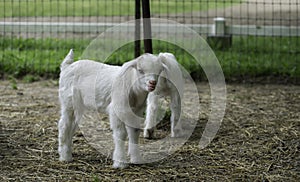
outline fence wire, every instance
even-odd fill
[[[300,77],[299,67],[300,63],[299,49],[300,41],[300,20],[299,16],[300,0],[180,0],[150,0],[151,17],[172,20],[186,25],[192,28],[205,38],[214,37],[215,33],[214,26],[216,17],[223,17],[225,21],[224,37],[229,38],[229,44],[221,38],[221,44],[226,43],[220,47],[219,43],[211,45],[219,60],[227,79],[239,77],[240,78],[266,76],[288,77],[296,79]],[[131,0],[27,0],[1,0],[0,5],[0,69],[1,75],[12,74],[17,77],[29,74],[50,77],[57,77],[59,72],[59,64],[70,48],[74,48],[78,59],[91,40],[113,25],[135,19],[135,1]],[[193,64],[189,62],[192,58],[182,49],[173,45],[164,44],[153,42],[154,53],[169,51],[173,53],[188,67],[190,72],[197,77],[202,77],[201,69],[195,69]],[[128,45],[122,53],[114,55],[112,64],[119,64],[134,57],[134,49],[133,45]]]

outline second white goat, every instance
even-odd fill
[[[183,98],[184,82],[183,75],[178,63],[174,55],[170,53],[161,53],[158,55],[159,59],[169,68],[162,72],[160,77],[159,77],[157,85],[155,90],[148,95],[147,104],[146,121],[145,119],[144,138],[154,139],[154,133],[155,127],[158,123],[158,119],[159,99],[162,96],[170,96],[170,101],[171,119],[170,117],[171,125],[171,137],[179,137],[183,135],[182,124],[180,121],[181,107],[181,102]]]

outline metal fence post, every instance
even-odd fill
[[[210,46],[214,49],[221,49],[223,50],[231,47],[232,43],[232,35],[226,33],[226,22],[225,18],[221,17],[216,17],[218,18],[214,18],[214,23],[211,34],[207,37],[207,41]]]
[[[151,32],[151,28],[150,11],[150,5],[149,0],[142,0],[143,19],[143,23],[144,37],[144,43],[145,53],[153,53],[152,45]]]
[[[141,11],[141,7],[140,0],[136,0],[135,3],[135,57],[136,59],[139,55],[140,57],[141,52],[140,47],[141,49],[140,38],[141,38],[140,35],[140,25]]]
[[[225,18],[221,17],[216,17],[218,18],[214,18],[213,34],[215,35],[224,36],[225,34],[226,23],[225,22]]]

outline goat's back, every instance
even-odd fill
[[[73,107],[78,107],[75,105],[80,105],[85,108],[90,109],[95,109],[99,110],[104,111],[110,101],[110,97],[112,82],[117,75],[120,68],[119,66],[113,66],[89,60],[80,60],[73,63],[63,70],[60,75],[59,92],[61,100],[67,97],[72,97],[73,101]],[[81,107],[77,109],[82,109]]]
[[[179,64],[174,56],[174,55],[167,53],[160,53],[164,55],[166,59],[163,59],[162,62],[167,66],[168,70],[164,70],[161,74],[159,78],[156,90],[153,92],[155,92],[161,95],[169,95],[171,92],[178,91],[181,96],[183,93],[184,81],[182,72],[180,68]]]

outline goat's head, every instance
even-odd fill
[[[133,67],[135,69],[137,77],[137,81],[140,87],[144,90],[148,92],[151,92],[155,90],[159,75],[164,70],[168,68],[161,62],[161,61],[157,56],[150,54],[144,54],[130,62],[125,63],[124,67],[126,67],[122,70],[126,71],[129,67]]]
[[[137,69],[137,73],[139,80],[139,84],[147,91],[151,92],[155,90],[157,82],[158,82],[158,78],[161,72],[165,69],[166,69],[165,65],[159,60],[157,56],[150,54],[145,54],[138,58],[137,66],[136,69]]]

